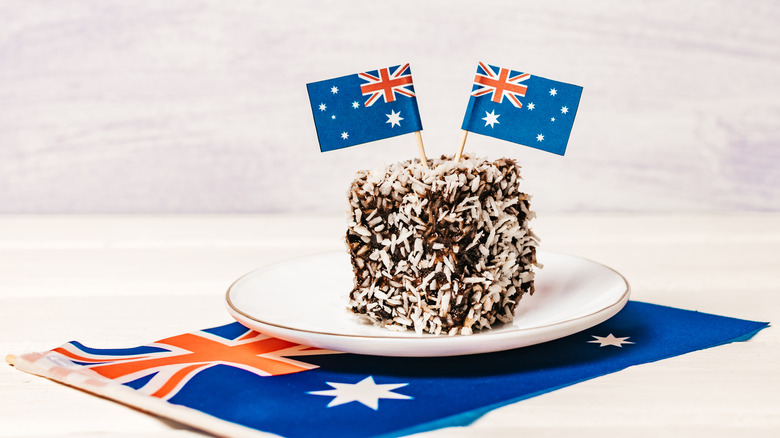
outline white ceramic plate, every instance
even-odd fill
[[[360,322],[346,307],[353,280],[352,270],[347,253],[325,253],[268,265],[239,278],[227,291],[226,302],[230,314],[243,325],[279,338],[306,345],[352,353],[386,356],[444,356],[482,353],[522,347],[557,339],[589,328],[614,316],[628,301],[630,290],[627,280],[616,271],[593,261],[573,256],[540,251],[537,257],[545,268],[537,270],[534,295],[524,295],[518,306],[514,322],[477,332],[470,336],[416,335],[414,331],[397,332]]]

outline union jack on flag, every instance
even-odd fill
[[[370,96],[363,105],[367,107],[372,106],[381,95],[385,103],[395,102],[395,93],[410,97],[415,97],[412,80],[409,62],[401,66],[391,67],[378,69],[375,75],[370,72],[358,73],[358,77],[369,82],[360,86],[362,94]]]
[[[291,357],[325,354],[336,354],[336,352],[293,343],[259,333],[237,324],[174,336],[140,347],[125,349],[93,349],[74,341],[53,350],[71,361],[115,382],[132,387],[142,393],[166,400],[172,398],[194,377],[208,368],[221,365],[242,369],[259,376],[277,376],[315,369],[317,365],[296,360]]]
[[[527,73],[516,73],[511,75],[511,69],[489,66],[479,61],[477,72],[474,81],[474,89],[471,93],[472,96],[478,97],[486,95],[492,95],[491,101],[495,103],[502,103],[505,96],[515,108],[522,108],[522,104],[517,97],[525,97],[528,87],[520,83],[532,77]]]

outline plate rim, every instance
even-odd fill
[[[426,333],[414,336],[370,335],[359,335],[327,332],[296,328],[262,321],[238,309],[230,299],[230,294],[236,284],[246,277],[262,270],[268,269],[276,265],[295,260],[333,254],[341,254],[341,251],[323,251],[302,256],[285,259],[261,266],[239,277],[230,285],[225,293],[225,302],[229,312],[236,319],[236,314],[261,325],[296,333],[307,333],[313,335],[333,337],[372,340],[381,340],[390,339],[398,341],[403,340],[450,342],[455,342],[465,336],[450,336],[446,334],[437,335]],[[490,333],[490,329],[474,333],[466,338],[479,338],[483,335],[488,335],[493,339],[515,335],[519,332],[528,331],[535,331],[556,326],[561,326],[602,313],[608,313],[615,307],[622,308],[627,302],[632,288],[626,277],[616,270],[604,264],[588,258],[571,254],[552,251],[537,250],[537,253],[551,254],[579,259],[601,266],[616,274],[624,283],[625,289],[619,298],[613,303],[608,306],[588,314],[548,324],[499,332]],[[615,315],[615,311],[607,319]],[[449,338],[453,341],[444,341]],[[595,325],[604,321],[598,321]]]

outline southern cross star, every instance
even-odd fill
[[[344,139],[348,139],[349,135],[347,132],[342,132],[341,134],[341,138]]]
[[[485,126],[491,125],[489,126],[493,128],[495,123],[496,124],[500,124],[497,119],[500,115],[501,114],[495,114],[495,113],[493,109],[489,114],[486,110],[486,117],[485,117],[481,119],[486,121]]]
[[[322,102],[319,106],[319,110],[321,111],[325,111],[327,108],[327,106],[323,103]]]
[[[568,108],[565,106],[561,108],[561,113],[566,114],[568,113]]]
[[[326,406],[331,407],[341,405],[355,401],[375,410],[378,410],[378,403],[379,399],[412,399],[413,397],[392,392],[395,389],[408,385],[408,383],[392,384],[376,384],[371,376],[368,377],[357,383],[353,384],[347,383],[325,382],[334,389],[308,392],[308,394],[336,397]]]
[[[556,96],[557,94],[557,90],[555,88],[551,88],[553,89],[550,89],[549,94],[552,96]]]
[[[332,94],[337,94],[339,90],[338,87],[334,86],[332,86],[331,89]]]
[[[588,343],[596,343],[600,344],[599,347],[610,346],[614,346],[622,348],[622,344],[635,344],[632,342],[625,340],[630,337],[624,337],[616,338],[611,332],[607,337],[603,337],[592,335],[595,340],[588,341]]]
[[[544,135],[542,134],[538,134],[536,138],[538,142],[539,141],[540,142],[544,140]]]
[[[391,110],[391,114],[387,114],[385,115],[389,118],[388,119],[386,123],[390,123],[391,124],[391,128],[397,125],[400,127],[400,121],[404,119],[405,118],[400,117],[400,110],[397,114],[394,110]]]

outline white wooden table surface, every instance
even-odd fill
[[[342,249],[343,218],[339,217],[266,216],[0,216],[0,352],[4,354],[46,350],[73,339],[95,347],[134,346],[170,335],[231,322],[222,302],[225,289],[241,274],[267,263],[311,253]],[[735,343],[621,371],[511,405],[489,413],[469,427],[437,430],[425,436],[614,436],[628,432],[633,436],[780,436],[780,333],[770,326],[748,342]],[[605,263],[628,277],[633,289],[632,299],[760,321],[780,322],[780,214],[748,214],[696,215],[540,215],[534,225],[544,249],[579,255]],[[0,366],[0,437],[61,436],[198,436],[199,432],[4,366]]]

